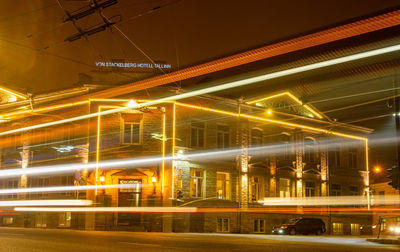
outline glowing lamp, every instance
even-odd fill
[[[157,180],[155,176],[152,177],[152,182],[155,183],[157,182]]]
[[[100,181],[103,182],[105,181],[105,177],[104,176],[100,176]]]

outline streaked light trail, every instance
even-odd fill
[[[0,201],[0,207],[21,206],[88,206],[92,205],[92,201],[90,200],[16,200],[12,201]]]
[[[40,192],[38,193],[47,192],[55,192],[76,191],[92,190],[97,189],[122,189],[137,188],[137,184],[115,184],[113,185],[92,185],[70,186],[48,187],[27,188],[9,189],[0,189],[0,195],[9,194],[30,193],[35,193]]]
[[[197,208],[191,207],[70,207],[72,208],[58,207],[18,207],[14,208],[15,211],[30,212],[119,212],[142,213],[193,213],[197,212]]]
[[[104,115],[119,112],[130,109],[145,107],[155,105],[160,103],[179,100],[191,97],[224,90],[247,85],[259,82],[264,81],[308,71],[326,67],[371,57],[398,51],[400,50],[400,44],[387,47],[368,51],[351,55],[325,61],[316,63],[294,68],[253,77],[227,83],[181,94],[162,98],[152,101],[136,104],[132,104],[130,106],[107,110],[99,113],[94,113],[66,119],[26,127],[5,131],[0,133],[0,136],[46,127],[67,123],[74,121],[86,119],[98,116],[99,114]]]

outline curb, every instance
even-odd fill
[[[395,240],[397,239],[382,239],[372,238],[368,238],[370,239],[365,239],[370,242],[374,242],[382,244],[391,244],[400,245],[400,241],[399,239]]]

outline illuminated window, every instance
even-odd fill
[[[306,182],[305,185],[306,186],[305,189],[305,196],[308,197],[314,197],[315,195],[315,183],[313,182]]]
[[[360,235],[360,225],[358,224],[351,223],[351,235]]]
[[[343,233],[343,223],[333,223],[332,226],[333,234],[336,235],[342,235]]]
[[[217,223],[217,232],[230,232],[230,219],[228,218],[218,218]]]
[[[255,202],[259,200],[260,196],[260,184],[259,177],[252,177],[251,180],[251,191],[252,201]]]
[[[218,125],[217,128],[217,144],[219,149],[224,149],[229,148],[230,144],[230,140],[229,127],[225,125]]]
[[[263,219],[255,219],[254,222],[254,233],[265,233],[265,220]]]
[[[191,177],[190,182],[190,196],[194,198],[198,198],[203,197],[203,170],[191,169],[190,173]]]
[[[6,225],[10,225],[14,223],[14,217],[3,217],[3,224]]]
[[[218,199],[222,199],[229,200],[230,198],[230,178],[229,173],[227,173],[217,172],[217,197]]]
[[[341,185],[337,184],[332,184],[331,189],[331,196],[341,196]]]
[[[202,122],[192,122],[191,127],[191,147],[204,147],[204,140],[205,128],[205,124]]]
[[[70,227],[71,225],[71,212],[67,212],[63,213],[59,213],[59,227]]]
[[[279,181],[279,186],[280,196],[281,198],[290,197],[290,180],[288,179],[280,178]]]
[[[8,189],[14,189],[18,188],[18,180],[9,180],[8,183]],[[17,194],[9,194],[6,196],[10,199],[15,199],[17,198]]]

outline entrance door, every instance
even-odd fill
[[[134,187],[130,188],[120,188],[118,198],[118,207],[141,207],[142,187],[142,179],[120,179],[118,184],[131,185]],[[124,226],[129,227],[136,226],[141,224],[140,213],[118,213],[118,226]]]

